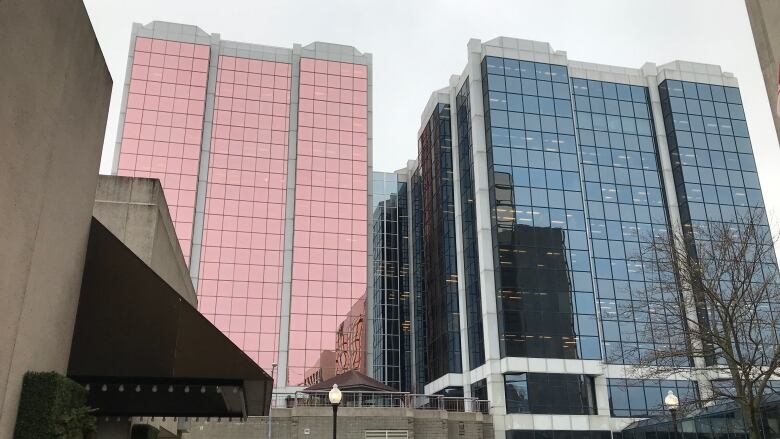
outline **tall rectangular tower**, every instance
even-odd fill
[[[374,172],[372,198],[373,212],[371,220],[372,224],[373,270],[373,308],[370,312],[373,319],[373,377],[401,391],[409,391],[411,387],[411,340],[409,266],[408,187],[406,173],[399,171],[394,173]]]
[[[663,414],[663,396],[670,390],[684,400],[711,394],[716,380],[695,371],[683,371],[665,379],[645,379],[633,368],[648,350],[670,344],[672,328],[682,324],[680,316],[666,315],[651,293],[661,281],[645,270],[643,250],[656,238],[670,233],[693,240],[705,240],[699,233],[711,224],[729,224],[763,203],[737,80],[717,66],[678,61],[627,68],[574,61],[545,43],[501,37],[485,42],[470,40],[467,65],[461,74],[451,77],[448,87],[433,92],[420,120],[418,163],[407,169],[410,252],[410,318],[413,343],[411,381],[419,392],[489,399],[497,439],[609,438],[637,419]],[[661,329],[650,336],[642,330],[651,322]],[[710,359],[695,357],[688,360],[704,367]]]
[[[352,47],[318,42],[290,49],[227,41],[194,26],[160,22],[133,26],[113,171],[120,175],[160,178],[184,254],[198,293],[199,310],[267,371],[278,363],[277,388],[295,387],[320,377],[355,368],[366,371],[367,328],[366,307],[370,306],[368,266],[372,255],[368,243],[371,160],[371,55],[361,53]]]

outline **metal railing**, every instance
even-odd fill
[[[475,398],[453,397],[447,397],[439,395],[427,395],[398,392],[363,392],[343,391],[340,407],[361,408],[386,408],[390,407],[407,408],[422,410],[440,410],[452,412],[477,412],[489,415],[490,410],[489,401]],[[300,391],[295,393],[274,393],[272,399],[272,407],[277,408],[312,407],[331,407],[327,391],[305,392]]]
[[[294,392],[290,393],[275,392],[272,394],[271,405],[272,408],[292,408],[290,401],[294,401],[296,395]]]

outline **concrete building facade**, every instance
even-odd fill
[[[0,266],[0,418],[0,437],[12,437],[18,407],[23,375],[29,370],[66,372],[80,289],[112,82],[108,69],[84,6],[80,0],[55,2],[14,0],[0,2],[0,51],[3,55],[3,78],[0,82],[0,133],[0,240],[3,250]]]
[[[448,86],[434,92],[421,116],[418,159],[399,172],[408,183],[409,281],[413,392],[489,399],[496,438],[608,437],[636,420],[663,412],[662,397],[670,390],[684,400],[711,393],[710,381],[685,373],[663,380],[635,379],[633,355],[647,343],[664,343],[661,333],[656,340],[636,340],[643,318],[618,312],[629,304],[651,306],[642,293],[655,281],[632,260],[649,238],[665,233],[695,233],[709,222],[725,222],[763,203],[737,80],[717,66],[677,61],[661,65],[647,63],[637,69],[571,61],[563,51],[555,51],[546,43],[502,37],[485,42],[472,39],[468,44],[468,61],[462,73],[451,77]],[[681,324],[671,316],[664,316],[667,325]]]
[[[192,305],[197,307],[197,298],[177,239],[162,188],[159,182],[151,179],[110,176],[100,175],[98,179],[93,210],[93,216],[113,234],[123,242],[164,280]]]
[[[196,297],[159,182],[153,180],[98,176],[98,172],[112,81],[82,1],[9,1],[0,3],[0,48],[5,62],[1,84],[0,129],[4,133],[0,142],[0,195],[2,256],[0,275],[0,437],[14,437],[22,392],[26,372],[56,372],[85,387],[87,403],[99,415],[132,416],[139,412],[160,415],[260,416],[270,411],[272,379],[195,309]],[[175,384],[191,383],[223,395],[214,397],[181,389],[174,405],[167,402]],[[123,432],[98,423],[98,437],[130,437],[130,422]],[[27,403],[25,415],[46,418],[55,408],[38,409]],[[176,423],[162,422],[172,435],[178,434]],[[189,361],[194,352],[205,357],[201,362]],[[170,389],[164,394],[155,391],[158,384]],[[134,392],[123,392],[135,380]]]
[[[113,170],[120,175],[153,177],[161,180],[175,228],[196,289],[200,311],[266,370],[277,370],[276,383],[280,389],[300,387],[312,376],[329,375],[347,366],[366,370],[366,349],[370,349],[365,311],[371,280],[367,275],[371,249],[367,244],[371,165],[371,56],[351,47],[318,42],[289,49],[228,41],[193,26],[161,22],[133,26]],[[344,346],[361,352],[340,353]]]
[[[778,105],[780,97],[780,58],[780,4],[770,0],[746,0],[746,5],[761,69],[765,84],[769,103],[772,110],[775,127],[780,139],[780,106]]]

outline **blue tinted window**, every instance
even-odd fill
[[[467,79],[456,97],[457,111],[457,130],[459,150],[462,231],[465,266],[464,279],[466,294],[467,333],[469,344],[469,363],[472,369],[485,363],[479,271],[478,273],[479,259],[477,249],[475,203],[473,178],[474,166],[471,151],[472,130],[470,115],[469,83]],[[518,81],[516,77],[520,75],[519,65],[517,61],[505,60],[504,67],[507,75],[506,80],[508,88],[515,87]],[[509,111],[508,120],[510,128],[523,128],[522,114]],[[516,147],[510,150],[511,163],[522,163],[526,165],[524,151]],[[510,143],[514,143],[522,131],[510,129]]]
[[[609,320],[616,312],[613,302],[616,296],[641,309],[647,300],[645,280],[633,261],[639,256],[641,247],[650,237],[652,227],[666,228],[667,221],[661,191],[652,186],[660,184],[660,174],[647,94],[643,87],[594,81],[588,81],[588,91],[583,89],[573,103],[581,129],[584,122],[595,131],[592,137],[580,131],[583,162],[598,164],[584,166],[586,186],[585,198],[589,206],[591,243],[594,251],[594,259],[597,303],[602,310],[602,347],[606,355],[606,361],[629,364],[637,360],[636,329],[621,331],[620,328],[637,328],[634,320],[620,325]],[[653,216],[648,205],[648,195],[651,191],[661,207],[659,215]],[[675,106],[683,112],[686,107],[684,97],[675,100]],[[589,90],[601,90],[596,94],[590,94]],[[596,148],[587,148],[586,144],[595,144]],[[631,279],[632,287],[626,284]]]
[[[420,171],[423,197],[420,214],[424,225],[423,230],[422,250],[424,254],[436,256],[426,257],[421,281],[424,292],[424,309],[419,310],[425,315],[425,374],[430,381],[446,374],[462,372],[462,356],[460,350],[460,329],[457,323],[459,313],[458,286],[447,280],[457,275],[457,261],[454,229],[455,225],[454,187],[452,178],[446,178],[453,173],[451,118],[450,105],[440,103],[435,107],[420,136]],[[508,149],[496,146],[491,151],[493,162],[511,160]],[[491,133],[491,140],[507,143],[508,129],[495,128]],[[506,125],[506,111],[495,110],[491,114],[493,123]],[[495,84],[503,83],[504,74],[488,75]],[[484,67],[498,72],[499,61],[493,60],[493,67]],[[489,94],[485,92],[485,106],[489,107]]]
[[[740,94],[737,88],[681,81],[666,80],[659,87],[661,103],[672,160],[673,175],[683,227],[687,232],[693,246],[706,244],[706,237],[701,236],[700,230],[709,223],[731,222],[749,203],[759,207],[763,204],[751,149]],[[679,107],[680,90],[685,100],[685,109]],[[657,193],[648,194],[654,203],[658,197]],[[652,208],[650,212],[651,219],[657,215]],[[748,200],[748,193],[752,196],[753,201]]]
[[[506,91],[510,93],[521,93],[522,90],[520,78],[512,77],[506,77],[505,80],[506,87]]]
[[[489,90],[494,91],[505,92],[506,90],[505,86],[504,77],[499,75],[490,75],[489,73],[488,78]]]
[[[505,395],[508,413],[557,414],[586,415],[595,413],[595,389],[592,377],[584,375],[532,373],[517,373],[515,374],[505,374]]]
[[[487,76],[484,85],[486,117],[489,122],[493,162],[490,177],[496,235],[493,243],[499,256],[496,261],[497,281],[496,296],[501,308],[499,315],[499,331],[502,356],[601,359],[595,315],[596,309],[587,251],[588,247],[580,171],[568,73],[565,67],[524,61],[504,60],[505,71],[513,72],[516,65],[520,74],[505,73],[503,78],[495,78],[487,66],[483,68]],[[506,112],[500,100],[501,85],[490,85],[494,80],[506,87]],[[587,82],[579,81],[575,93],[588,92]]]
[[[698,396],[698,387],[695,381],[677,380],[659,380],[655,379],[647,380],[616,379],[610,378],[608,382],[611,415],[615,417],[644,417],[663,416],[668,412],[663,404],[663,398],[669,390],[679,397],[682,403],[696,400]],[[610,324],[609,329],[609,336],[613,338],[618,336],[616,332],[626,330],[622,328],[618,329],[618,325]]]

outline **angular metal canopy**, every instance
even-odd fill
[[[89,405],[97,409],[100,415],[153,416],[214,416],[231,417],[268,415],[274,381],[261,368],[99,222],[93,218],[86,257],[83,280],[69,363],[68,376],[89,387]]]

